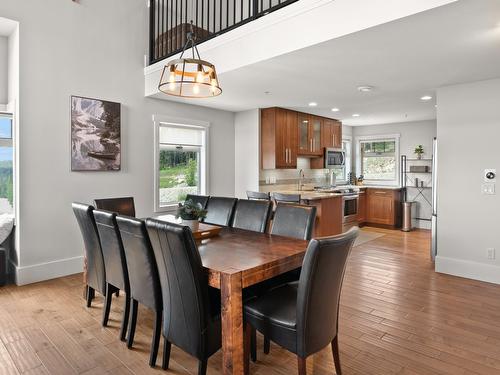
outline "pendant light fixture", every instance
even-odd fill
[[[177,59],[169,61],[165,66],[162,73],[158,87],[161,92],[170,95],[189,98],[205,98],[219,96],[222,92],[214,65],[201,59],[196,45],[193,27],[193,21],[190,22],[190,30],[187,34],[187,40],[180,57]],[[184,54],[190,47],[192,51],[192,58],[183,58]]]

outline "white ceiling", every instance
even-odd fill
[[[17,22],[1,17],[0,18],[0,37],[3,36],[9,36],[15,29],[17,25]]]
[[[341,119],[348,125],[363,125],[435,119],[435,99],[424,103],[419,98],[424,95],[434,95],[437,87],[500,77],[500,0],[461,0],[454,3],[287,54],[222,74],[220,78],[224,93],[219,97],[192,103],[233,111],[238,111],[261,107],[278,106],[287,107]],[[371,85],[376,89],[369,93],[360,93],[356,88],[360,85]],[[319,105],[313,109],[306,105],[313,100]],[[331,112],[331,107],[337,107],[341,110],[335,114]],[[352,113],[359,113],[361,117],[353,118]]]

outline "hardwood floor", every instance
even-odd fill
[[[339,343],[344,375],[389,374],[413,375],[418,374],[500,374],[500,286],[435,273],[429,260],[429,232],[418,231],[407,233],[366,227],[365,231],[381,233],[385,235],[354,248],[348,264],[341,302],[341,311]],[[91,309],[84,308],[81,274],[22,287],[9,286],[0,288],[0,374],[163,374],[196,374],[198,361],[172,346],[171,368],[168,372],[148,367],[149,347],[152,330],[152,314],[145,309],[140,310],[134,350],[130,350],[118,339],[123,295],[113,301],[109,328],[101,328],[102,298],[97,297]],[[251,375],[289,375],[297,373],[297,363],[293,355],[273,344],[269,356],[262,353],[262,337],[258,337],[258,362],[250,367]],[[335,374],[329,346],[308,360],[308,374]],[[209,359],[209,374],[219,374],[221,367],[221,352]],[[158,366],[162,361],[160,351]]]

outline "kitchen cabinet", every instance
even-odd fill
[[[401,218],[400,209],[400,190],[387,189],[367,188],[366,191],[366,222],[370,224],[376,224],[393,227],[398,227],[400,224],[400,216]]]
[[[322,133],[323,119],[317,116],[299,113],[298,116],[298,125],[299,129],[298,133],[299,141],[298,154],[307,156],[318,155],[322,155]]]
[[[324,169],[324,148],[342,148],[342,126],[340,122],[336,120],[324,118],[321,128],[320,155],[316,158],[311,159],[311,169]]]
[[[359,194],[358,207],[358,224],[364,224],[366,221],[366,190],[360,190]]]
[[[298,130],[297,112],[279,108],[267,108],[261,110],[261,168],[263,169],[297,168]]]

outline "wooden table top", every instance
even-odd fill
[[[203,265],[209,271],[209,281],[212,286],[219,287],[220,274],[242,274],[242,286],[246,287],[301,266],[309,241],[286,237],[254,232],[232,228],[223,228],[218,236],[202,240],[198,245]]]

